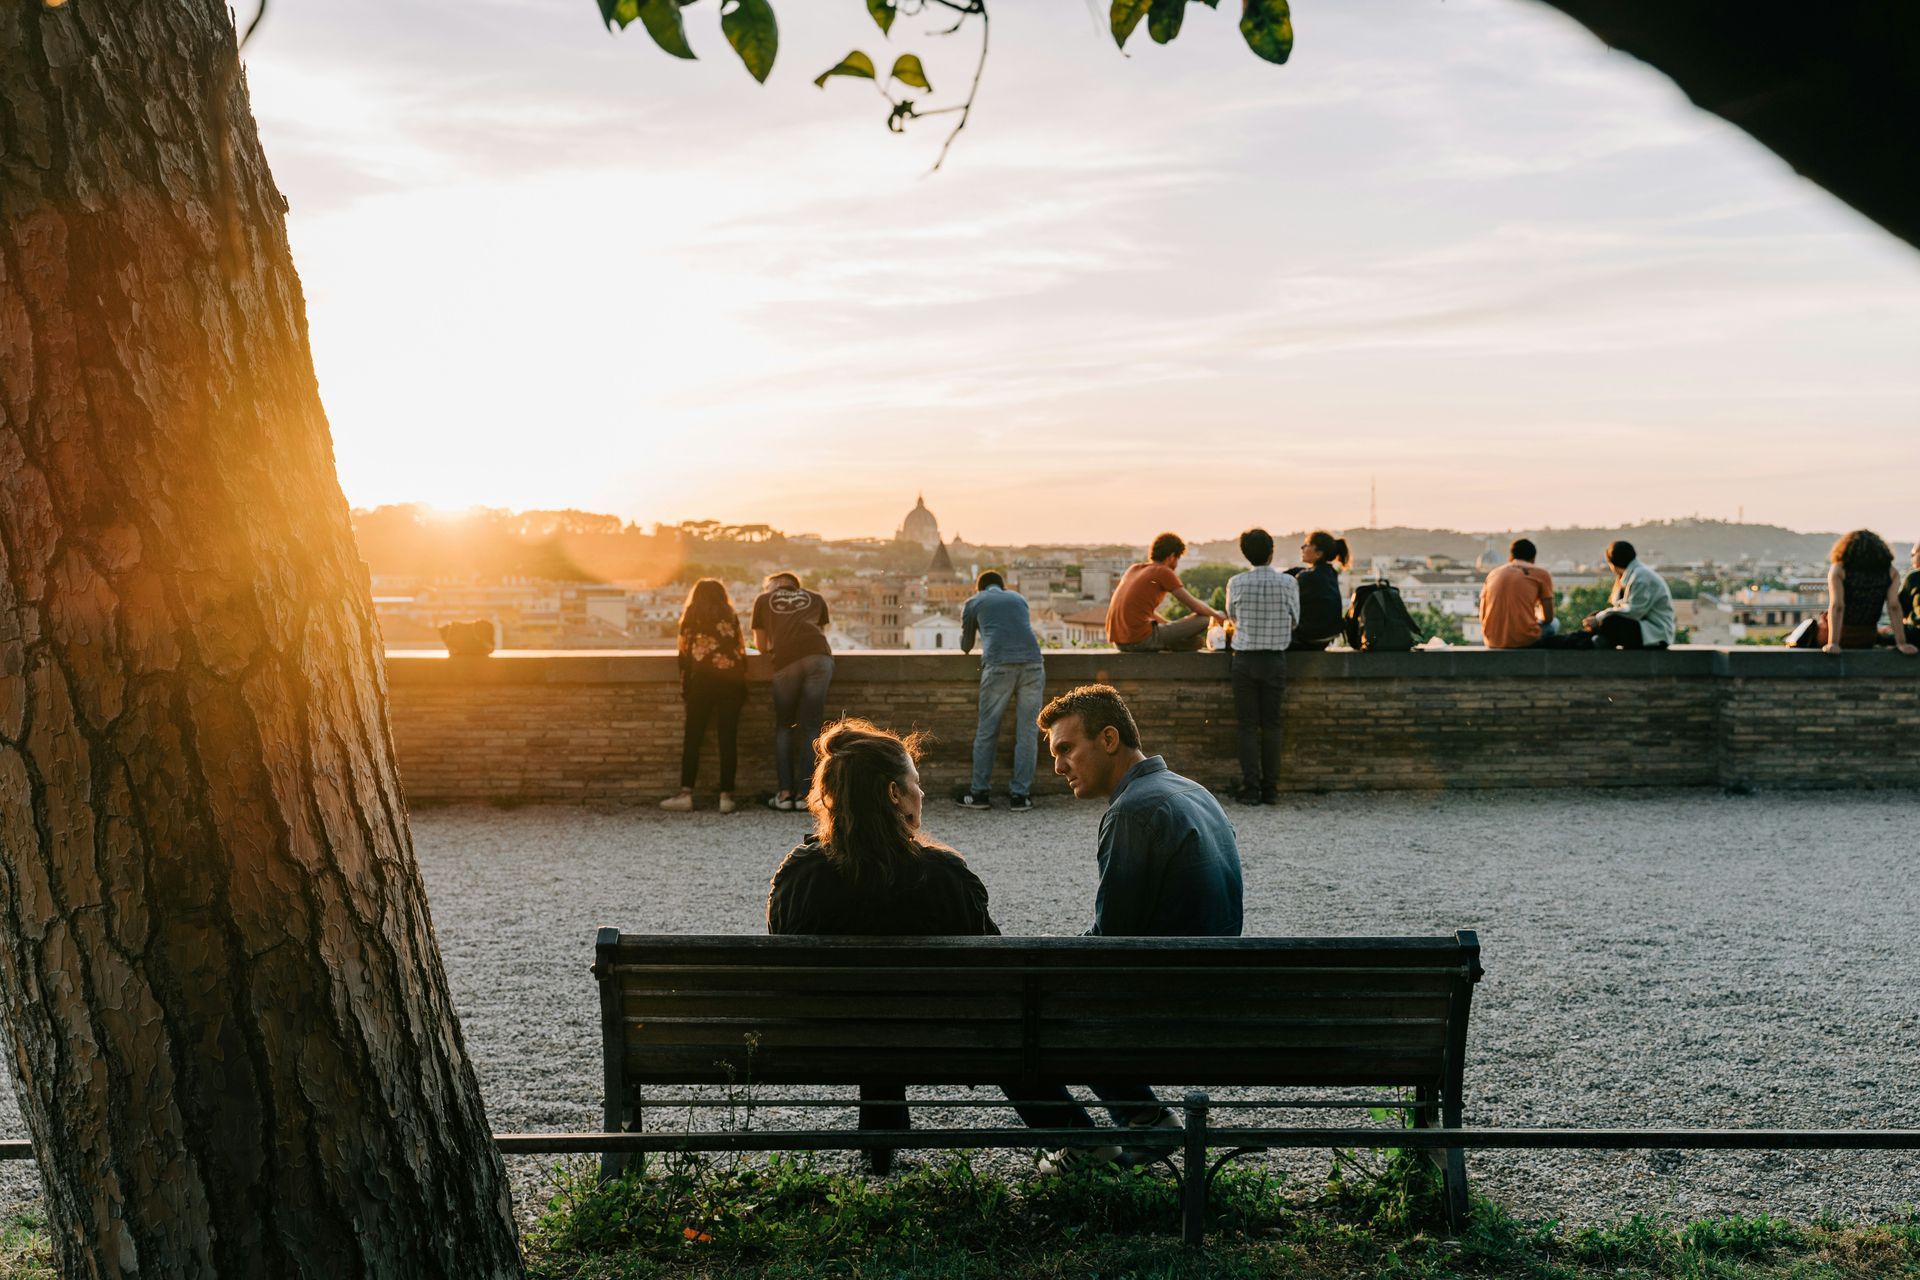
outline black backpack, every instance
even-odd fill
[[[1348,643],[1353,649],[1377,652],[1402,652],[1410,650],[1426,638],[1413,620],[1399,592],[1384,578],[1361,583],[1356,587],[1351,605],[1343,619]]]

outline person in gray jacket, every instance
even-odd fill
[[[1162,757],[1144,754],[1138,729],[1118,691],[1107,685],[1087,685],[1053,699],[1039,715],[1056,773],[1066,779],[1076,798],[1102,798],[1108,803],[1099,828],[1098,880],[1090,936],[1239,936],[1243,926],[1242,871],[1234,828],[1208,789],[1171,771]],[[1181,1125],[1145,1084],[1114,1081],[1090,1085],[1109,1111],[1120,1133]],[[1098,1148],[1067,1148],[1045,1154],[1037,1164],[1042,1173],[1062,1172],[1084,1164],[1123,1161],[1134,1165],[1153,1159],[1152,1149],[1118,1143]],[[1069,1099],[1063,1085],[1033,1091],[1033,1100],[1061,1105]]]
[[[1015,707],[1015,737],[1009,808],[1015,812],[1031,811],[1030,793],[1037,760],[1038,739],[1035,724],[1044,693],[1043,656],[1031,624],[1030,606],[1024,597],[1006,589],[1002,574],[991,570],[978,575],[976,593],[965,605],[962,616],[961,652],[970,653],[977,637],[982,641],[978,716],[972,758],[970,791],[956,800],[964,808],[989,809],[992,767],[1001,724],[1010,701]]]
[[[1604,556],[1616,579],[1610,595],[1609,607],[1584,619],[1582,628],[1592,635],[1594,647],[1624,649],[1666,648],[1676,640],[1676,623],[1670,590],[1659,574],[1639,559],[1632,543],[1618,539],[1607,546]]]

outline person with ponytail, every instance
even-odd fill
[[[1296,579],[1300,598],[1300,617],[1289,646],[1290,651],[1323,651],[1341,633],[1343,602],[1338,570],[1350,567],[1351,557],[1347,542],[1323,530],[1316,530],[1307,535],[1300,548],[1302,564],[1286,571]]]
[[[999,935],[989,913],[987,889],[958,853],[924,835],[921,826],[924,797],[917,768],[922,742],[918,733],[903,738],[863,719],[845,718],[827,726],[815,741],[815,765],[807,807],[813,818],[813,832],[786,856],[771,879],[766,923],[770,934],[897,936]],[[911,1116],[899,1087],[862,1085],[860,1128],[909,1128]],[[884,1175],[891,1166],[892,1150],[878,1149],[867,1153],[871,1171]]]
[[[960,854],[922,832],[924,796],[917,767],[923,744],[919,733],[902,737],[862,719],[845,718],[827,726],[817,739],[809,807],[814,831],[784,859],[772,877],[766,910],[769,934],[881,936],[997,936],[1001,932],[989,914],[987,889]],[[1015,1085],[1002,1086],[1009,1099],[1047,1098],[1048,1102],[1016,1103],[1014,1110],[1032,1127],[1092,1127],[1093,1121],[1064,1089]],[[908,1129],[912,1122],[900,1085],[861,1084],[860,1129]],[[891,1169],[892,1150],[875,1148],[866,1154],[870,1171],[883,1176]]]

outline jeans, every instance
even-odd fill
[[[719,755],[720,791],[729,793],[734,789],[737,759],[737,728],[747,689],[743,679],[728,679],[697,670],[689,674],[683,692],[686,708],[681,774],[682,788],[693,788],[697,778],[701,747],[709,721],[715,724]]]
[[[1279,768],[1283,739],[1283,711],[1286,681],[1285,651],[1261,650],[1233,651],[1231,681],[1237,722],[1238,746],[1243,791],[1263,798],[1278,791]]]
[[[1198,651],[1204,646],[1210,619],[1204,614],[1191,614],[1178,620],[1170,622],[1157,621],[1152,624],[1152,631],[1148,638],[1137,642],[1117,644],[1116,648],[1126,652]]]
[[[797,795],[807,791],[813,770],[814,743],[819,734],[835,663],[830,655],[817,654],[801,658],[780,669],[772,676],[771,689],[775,728],[774,743],[779,790]]]
[[[1042,662],[983,664],[980,676],[978,718],[973,750],[971,789],[976,793],[988,792],[1000,727],[1010,701],[1015,707],[1015,734],[1011,794],[1024,797],[1030,793],[1036,766],[1038,738],[1037,720],[1044,694],[1044,666]]]
[[[1637,650],[1645,647],[1642,629],[1639,621],[1622,614],[1611,614],[1602,618],[1595,633],[1595,647]]]

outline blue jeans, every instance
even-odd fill
[[[978,719],[974,744],[971,789],[976,793],[988,792],[1000,727],[1010,700],[1015,706],[1015,735],[1011,795],[1029,795],[1036,767],[1038,735],[1037,720],[1044,694],[1044,665],[1040,662],[987,664],[983,664],[980,677]]]
[[[797,795],[807,792],[813,769],[814,743],[819,734],[835,663],[830,655],[814,654],[797,660],[775,672],[770,683],[775,726],[774,743],[779,790]]]

